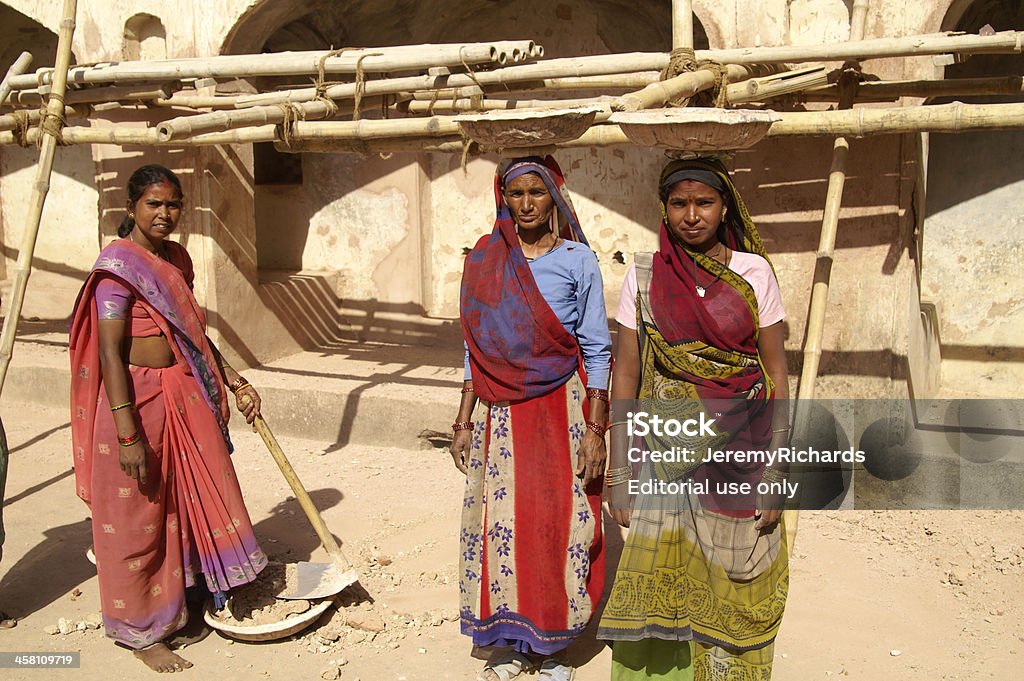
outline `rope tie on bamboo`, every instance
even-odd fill
[[[282,121],[279,126],[280,128],[280,137],[285,146],[290,148],[292,139],[294,135],[294,126],[296,121],[301,120],[305,120],[305,110],[293,103],[289,102],[285,102],[278,105],[282,112]]]
[[[727,88],[728,84],[728,70],[726,66],[712,60],[697,60],[694,49],[687,47],[674,49],[670,54],[669,63],[660,73],[660,80],[664,81],[686,73],[690,73],[699,70],[708,70],[714,72],[714,84],[709,93],[698,93],[692,97],[679,96],[666,102],[667,106],[678,107],[683,107],[695,104],[724,108],[728,106]]]
[[[63,146],[68,146],[62,136],[62,129],[66,126],[67,122],[64,114],[65,104],[64,97],[54,93],[50,93],[49,99],[58,101],[60,105],[60,113],[56,114],[50,112],[48,106],[43,112],[40,128],[41,134],[37,141],[37,146],[41,147],[42,144],[43,134],[49,134],[54,137],[58,145]]]
[[[11,131],[15,141],[20,147],[29,147],[28,134],[31,124],[29,110],[17,110],[11,113],[15,120],[15,128]]]
[[[485,92],[484,87],[477,78],[471,66],[467,62],[464,55],[464,47],[461,47],[459,51],[459,57],[463,67],[466,69],[466,74],[480,90],[482,94]],[[454,94],[453,99],[456,97]]]
[[[327,82],[325,75],[325,64],[328,59],[335,56],[339,56],[346,51],[356,49],[348,47],[336,49],[332,49],[319,58],[318,65],[317,78],[315,82],[315,99],[321,99],[326,98],[326,91],[329,85],[337,84],[337,82]]]
[[[354,102],[354,108],[352,117],[352,121],[359,120],[361,111],[361,103],[362,99],[365,94],[366,84],[366,78],[363,66],[363,62],[367,57],[376,56],[383,56],[383,53],[368,53],[359,57],[356,66],[356,76]]]

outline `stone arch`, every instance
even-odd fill
[[[167,58],[166,37],[166,30],[161,20],[152,14],[140,13],[134,15],[127,20],[124,27],[122,52],[125,60],[150,60],[163,59]]]

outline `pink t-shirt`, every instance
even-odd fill
[[[783,320],[786,316],[782,303],[778,284],[771,267],[765,259],[755,254],[733,251],[729,265],[731,270],[746,280],[752,286],[758,305],[760,327],[764,328]],[[618,309],[616,313],[616,321],[629,329],[636,329],[636,299],[638,288],[635,262],[630,264],[623,282]]]

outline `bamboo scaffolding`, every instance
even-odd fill
[[[727,64],[747,64],[795,62],[845,61],[863,59],[955,53],[1020,53],[1024,44],[1024,32],[1007,31],[988,36],[939,34],[901,38],[886,38],[821,45],[744,48],[725,50],[698,50],[696,57]],[[479,87],[558,78],[622,74],[663,69],[668,63],[668,55],[660,53],[626,53],[622,54],[545,60],[530,64],[513,66],[470,74],[432,75],[367,80],[362,89],[363,94],[386,94],[457,87]],[[315,87],[252,95],[240,104],[253,106],[315,100],[319,93]],[[358,86],[355,82],[330,86],[322,95],[329,99],[354,98]]]
[[[323,73],[331,75],[417,70],[441,66],[459,67],[468,65],[499,64],[530,59],[542,53],[532,41],[500,41],[491,43],[449,44],[350,49],[330,57],[331,51],[290,52],[127,62],[74,66],[67,79],[76,85],[177,80],[200,78],[237,78],[241,77],[317,75],[323,63]],[[40,69],[35,73],[17,77],[12,82],[12,89],[30,89],[49,83],[53,76],[53,69]]]
[[[0,131],[8,131],[17,129],[21,124],[22,117],[30,126],[37,125],[43,116],[43,111],[39,109],[27,109],[14,113],[0,115]],[[64,109],[64,118],[70,118],[80,115],[80,112],[71,107],[66,106]]]
[[[0,102],[4,102],[7,98],[12,89],[11,85],[11,81],[26,71],[32,60],[32,54],[24,50],[9,68],[4,77],[0,83]]]
[[[139,101],[160,99],[169,97],[173,91],[171,83],[162,85],[122,86],[99,87],[68,91],[65,96],[66,104],[103,103],[125,101]],[[46,98],[48,93],[43,90],[22,90],[12,92],[9,98],[4,101],[4,105],[19,108],[40,106]]]
[[[23,305],[44,204],[48,192],[54,157],[60,132],[59,126],[64,110],[63,97],[66,90],[66,76],[70,62],[77,4],[77,0],[64,0],[62,19],[60,23],[52,89],[46,112],[47,120],[56,122],[57,130],[52,130],[49,125],[43,126],[43,136],[37,168],[36,179],[29,205],[28,218],[14,271],[9,308],[0,333],[0,394],[3,388],[12,356],[17,328]]]
[[[718,76],[716,72],[710,69],[700,69],[665,80],[653,83],[636,92],[621,96],[613,105],[613,110],[629,112],[659,107],[678,97],[691,97],[697,93],[710,89],[716,85]],[[732,82],[744,80],[758,74],[767,72],[770,67],[762,67],[739,65],[728,65],[726,69],[727,79]]]
[[[453,74],[445,76],[434,76],[428,75],[366,80],[363,91],[363,95],[378,95],[450,88],[508,85],[551,78],[597,76],[644,71],[659,70],[669,63],[667,55],[656,53],[626,53],[622,54],[547,60],[525,65],[506,67],[489,71],[481,71],[474,74]],[[241,104],[251,106],[310,101],[315,100],[318,94],[316,88],[312,87],[255,95],[244,100]],[[347,83],[327,87],[323,95],[331,100],[355,97],[357,83]]]

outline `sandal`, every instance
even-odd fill
[[[482,671],[478,675],[476,681],[509,681],[517,677],[524,672],[533,670],[535,664],[525,655],[513,650],[497,656],[486,664]]]
[[[566,663],[550,658],[542,663],[539,673],[537,677],[538,681],[545,679],[551,681],[573,681],[576,671],[574,667]]]

